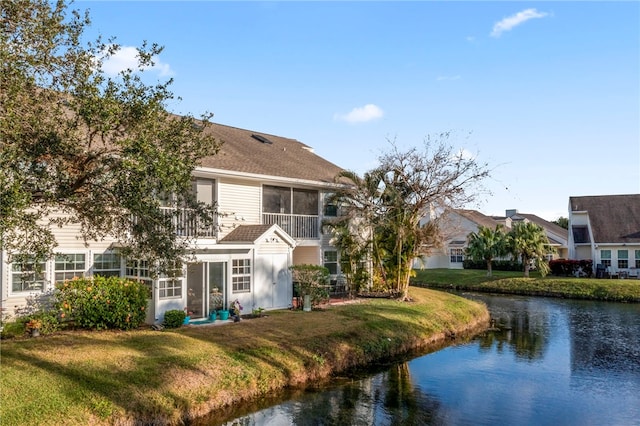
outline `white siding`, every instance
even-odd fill
[[[223,238],[237,226],[244,225],[261,224],[261,185],[255,182],[236,180],[220,180],[218,188],[218,204],[220,213],[229,215],[226,217],[220,217],[221,230],[218,238]]]
[[[287,253],[289,245],[285,242],[276,237],[278,241],[270,242],[257,242],[257,254],[259,255],[280,254]]]

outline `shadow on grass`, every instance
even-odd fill
[[[109,424],[118,416],[149,424],[184,422],[196,414],[220,409],[233,401],[253,399],[285,388],[327,378],[336,373],[399,355],[430,341],[441,343],[469,325],[446,314],[439,316],[435,313],[441,307],[425,309],[423,304],[401,303],[378,303],[373,301],[356,305],[333,306],[326,311],[283,311],[270,313],[269,317],[219,326],[193,326],[174,331],[94,332],[69,333],[36,341],[14,342],[2,348],[3,374],[21,368],[25,361],[47,375],[55,376],[59,397],[68,399],[69,410],[85,410]],[[62,418],[71,413],[59,412],[60,408],[43,402],[40,415],[44,418]],[[3,414],[16,410],[22,410],[25,406],[7,407],[4,403]],[[32,396],[43,400],[49,397],[45,391]],[[439,338],[433,338],[435,329],[444,331]]]

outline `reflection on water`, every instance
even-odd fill
[[[345,380],[337,379],[331,386],[288,396],[284,402],[243,415],[236,411],[235,418],[222,424],[256,425],[540,425],[640,425],[640,305],[536,298],[466,294],[464,296],[484,301],[488,305],[497,328],[485,333],[472,341],[390,366],[384,371]],[[223,419],[208,418],[205,424],[221,424]]]

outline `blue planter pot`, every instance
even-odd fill
[[[183,322],[184,326],[185,325],[189,324],[191,318],[190,316],[186,316]]]
[[[222,310],[220,311],[219,312],[221,321],[222,320],[228,320],[229,316],[229,311],[227,310]]]
[[[215,321],[216,319],[216,311],[211,311],[213,312],[210,312],[209,316],[209,320],[211,321]]]

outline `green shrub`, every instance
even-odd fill
[[[329,270],[324,266],[305,264],[295,265],[290,267],[293,275],[294,291],[294,295],[301,296],[309,295],[311,299],[311,304],[315,306],[325,301],[329,298],[329,293],[328,289],[329,281]]]
[[[4,339],[8,339],[25,335],[26,329],[26,321],[19,319],[18,320],[10,321],[3,322],[2,326],[2,330],[0,333],[0,338]]]
[[[184,321],[186,317],[184,310],[172,309],[174,310],[169,310],[165,312],[163,325],[167,328],[177,328],[183,325]]]
[[[41,311],[24,317],[25,323],[26,323],[32,320],[37,320],[39,323],[39,330],[41,335],[45,335],[54,333],[60,329],[60,322],[55,312],[53,311]]]
[[[143,283],[116,277],[107,277],[96,276],[92,278],[81,278],[66,281],[56,286],[55,304],[63,321],[72,320],[78,327],[93,329],[120,329],[125,330],[135,328],[141,325],[145,321],[148,293],[148,289]]]

